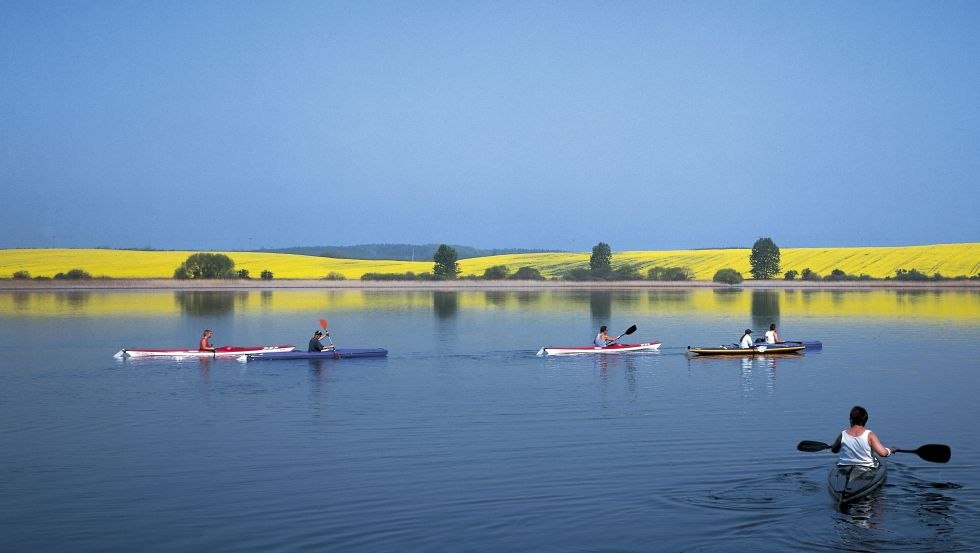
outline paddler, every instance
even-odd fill
[[[752,332],[751,329],[746,329],[743,335],[740,340],[740,348],[747,349],[754,347],[751,335]]]
[[[605,347],[615,342],[617,338],[609,336],[607,333],[607,326],[602,325],[599,331],[594,340],[594,345],[597,347]]]
[[[888,457],[892,453],[891,449],[884,446],[873,432],[865,428],[869,417],[867,410],[860,406],[854,406],[851,410],[849,416],[851,427],[841,432],[837,437],[831,448],[832,452],[840,454],[838,465],[854,465],[872,467],[878,464],[872,455],[872,452],[880,457]]]
[[[326,346],[322,344],[322,338],[329,336],[329,332],[325,335],[321,330],[316,330],[308,345],[308,352],[318,352],[326,350],[328,351],[334,349],[333,345]]]
[[[199,342],[199,351],[206,351],[215,352],[216,348],[211,344],[210,339],[214,333],[209,329],[205,329]]]

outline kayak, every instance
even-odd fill
[[[882,486],[886,478],[887,463],[879,459],[877,465],[873,467],[868,467],[852,465],[835,465],[828,474],[828,489],[832,497],[837,501],[839,506],[867,495]]]
[[[758,344],[750,348],[742,348],[737,344],[725,345],[713,347],[688,346],[688,352],[692,354],[701,355],[760,355],[783,354],[795,354],[807,348],[802,343],[785,343],[783,344]]]
[[[585,346],[577,347],[573,346],[565,347],[543,347],[538,351],[537,355],[541,356],[546,355],[564,355],[587,354],[610,354],[657,350],[661,347],[661,342],[646,342],[648,343],[630,344],[620,344],[618,343],[603,347],[593,346]]]
[[[799,341],[786,341],[778,342],[774,345],[788,345],[801,344],[805,346],[807,350],[811,350],[822,349],[822,342],[817,340],[803,340]],[[766,344],[764,340],[761,339],[756,341],[756,345],[765,345],[770,346],[774,344]]]
[[[237,357],[242,355],[277,352],[292,352],[296,346],[288,345],[281,345],[277,346],[230,346],[218,347],[214,351],[167,349],[122,349],[113,356],[118,359],[130,357],[175,357],[179,358],[190,357]]]
[[[242,362],[249,361],[272,360],[324,359],[340,359],[370,357],[385,357],[388,353],[387,349],[379,348],[338,348],[334,350],[315,352],[292,351],[288,352],[273,352],[242,355],[237,359]]]

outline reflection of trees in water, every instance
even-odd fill
[[[499,307],[506,307],[509,302],[513,301],[522,306],[526,306],[538,302],[541,298],[541,292],[537,291],[521,290],[517,291],[495,290],[484,291],[485,302],[488,305]]]
[[[691,297],[691,292],[688,290],[652,290],[647,292],[648,302],[652,304],[659,303],[665,304],[672,303],[676,303],[680,304],[689,302]]]
[[[269,290],[263,290],[260,294],[260,302],[263,307],[267,307],[272,305],[273,292]]]
[[[65,292],[59,292],[55,293],[56,303],[63,304],[71,308],[79,308],[84,306],[90,299],[90,292],[84,291],[69,291]]]
[[[768,329],[771,323],[776,323],[778,328],[780,311],[780,292],[771,290],[753,290],[751,293],[751,305],[752,327],[761,335],[754,338],[759,338],[763,337],[761,333]]]
[[[536,302],[540,301],[542,296],[540,291],[517,291],[516,294],[517,302],[521,305],[529,305]]]
[[[455,316],[458,310],[458,292],[454,291],[435,291],[433,294],[433,308],[439,318],[449,318]]]
[[[735,288],[717,288],[712,291],[718,304],[733,304],[740,296],[743,290]]]
[[[484,291],[485,299],[486,303],[489,305],[501,307],[505,306],[507,300],[508,292],[502,291]]]
[[[611,316],[612,306],[612,293],[608,291],[591,291],[589,294],[590,313],[593,320],[599,322],[608,322]]]
[[[14,291],[12,297],[13,303],[19,312],[28,309],[31,298],[32,292]]]
[[[197,315],[213,315],[233,312],[236,302],[243,304],[247,303],[248,292],[222,291],[176,291],[175,300],[182,312]]]

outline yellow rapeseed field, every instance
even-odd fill
[[[807,268],[825,277],[835,268],[854,275],[866,274],[876,278],[892,277],[898,269],[915,269],[930,276],[936,272],[948,277],[963,275],[970,276],[980,273],[980,242],[898,247],[839,248],[781,248],[781,267],[783,272],[791,269],[801,272]],[[178,266],[196,251],[150,251],[95,249],[0,249],[0,278],[10,278],[16,271],[27,271],[33,277],[48,277],[74,269],[83,269],[95,277],[126,278],[170,278]],[[265,270],[271,271],[276,279],[320,279],[331,273],[341,274],[348,279],[358,279],[366,273],[432,272],[432,261],[353,260],[286,254],[250,252],[217,252],[227,254],[236,262],[236,269],[247,269],[255,279]],[[614,267],[626,263],[637,266],[643,276],[651,267],[686,267],[693,272],[697,280],[710,280],[716,271],[723,268],[734,268],[748,278],[750,274],[749,249],[706,249],[698,250],[613,252]],[[512,272],[522,267],[533,267],[546,277],[552,278],[571,268],[588,266],[590,252],[576,253],[513,254],[459,260],[462,276],[481,275],[491,266],[506,265]]]

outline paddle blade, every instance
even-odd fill
[[[326,320],[321,318],[319,321],[320,325],[322,329],[327,330],[328,326],[327,322]]]
[[[635,324],[631,326],[622,334],[625,335],[629,335],[633,333],[637,330],[637,326]]]
[[[799,443],[797,447],[798,451],[811,452],[816,452],[831,448],[832,446],[828,444],[822,442],[816,441],[804,440]]]
[[[951,450],[949,446],[944,444],[925,444],[914,450],[909,450],[895,449],[894,452],[905,452],[914,453],[924,460],[937,463],[947,463],[951,457]]]

